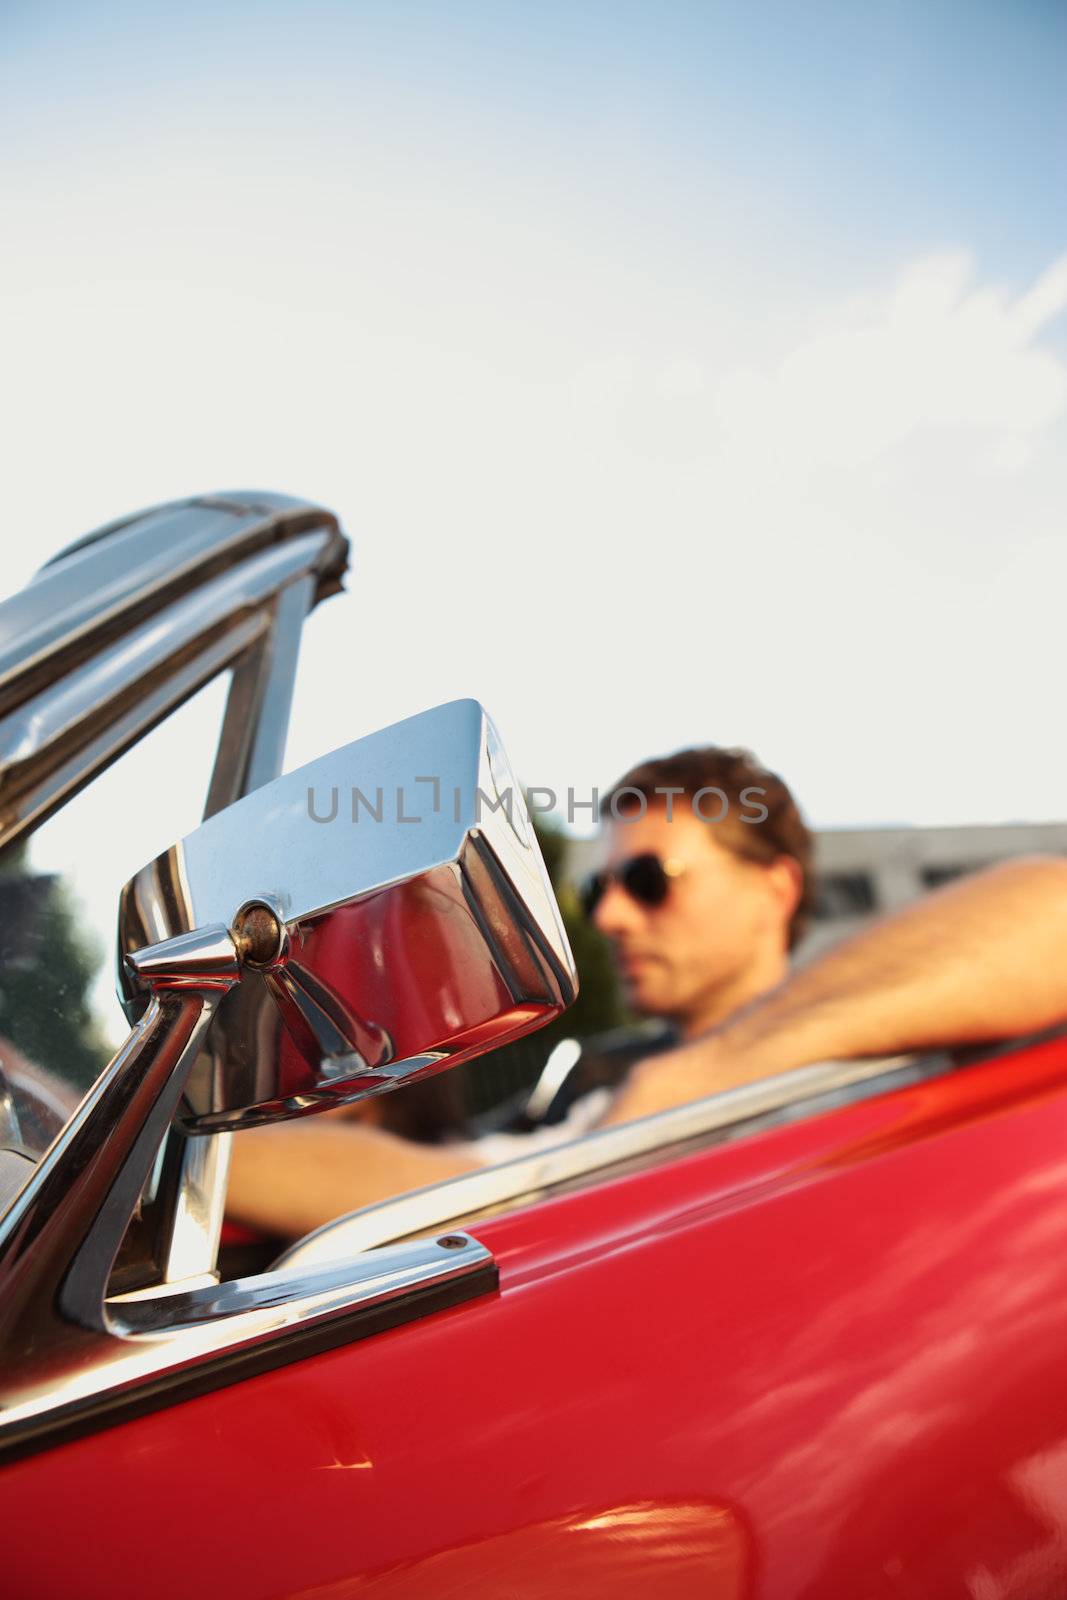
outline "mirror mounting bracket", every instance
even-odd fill
[[[417,1080],[537,1027],[564,1009],[577,992],[574,965],[552,889],[495,730],[477,701],[455,701],[368,736],[240,798],[141,870],[121,892],[119,934],[130,1036],[0,1219],[0,1452],[98,1420],[224,1381],[213,1374],[257,1370],[471,1297],[496,1286],[493,1256],[480,1242],[459,1233],[329,1262],[308,1275],[299,1268],[219,1285],[208,1272],[119,1294],[113,1268],[165,1133],[172,1125],[197,1136],[328,1108]],[[449,813],[431,808],[379,833],[343,824],[325,839],[311,801],[316,786],[337,797],[354,782],[401,797],[409,775],[431,770],[456,799]]]
[[[0,1224],[0,1365],[47,1366],[74,1338],[106,1329],[104,1301],[112,1267],[163,1137],[174,1118],[190,1067],[199,1053],[219,1001],[239,979],[241,963],[227,929],[214,927],[173,938],[139,952],[135,958],[149,994],[148,1006],[84,1102],[15,1199]]]
[[[213,1281],[180,1293],[144,1293],[106,1298],[112,1267],[166,1128],[172,1123],[188,1075],[221,999],[240,980],[241,956],[227,928],[214,926],[174,937],[127,957],[150,994],[147,1008],[87,1099],[0,1221],[0,1457],[18,1456],[96,1427],[305,1355],[495,1289],[498,1276],[490,1252],[467,1234],[456,1233],[332,1263],[309,1274],[296,1268],[220,1285]]]

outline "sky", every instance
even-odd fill
[[[337,511],[354,547],[348,590],[309,621],[287,761],[292,766],[426,706],[469,693],[491,710],[522,780],[585,800],[639,758],[694,742],[744,743],[784,774],[816,825],[1057,819],[1067,816],[1063,730],[1067,482],[1067,8],[1034,0],[867,3],[494,3],[74,5],[4,1],[0,6],[0,436],[4,444],[3,558],[11,591],[64,542],[137,507],[207,490],[257,487],[304,495]]]

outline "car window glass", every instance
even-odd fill
[[[67,1120],[129,1031],[115,989],[115,933],[119,890],[134,871],[197,826],[202,814],[228,685],[228,674],[216,678],[99,776],[28,837],[0,854],[0,1146],[38,1157]]]

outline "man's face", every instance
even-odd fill
[[[669,821],[663,806],[650,806],[645,816],[610,824],[608,870],[631,857],[651,853],[681,869],[670,879],[666,899],[658,906],[643,905],[610,879],[593,917],[594,924],[611,941],[629,1005],[639,1013],[673,1018],[682,1024],[702,1020],[717,998],[767,986],[761,976],[782,960],[788,907],[775,887],[775,870],[743,860],[717,841],[714,827],[696,817],[683,798],[678,798]]]

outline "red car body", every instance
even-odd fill
[[[772,1600],[1063,1600],[1067,1578],[1067,1035],[955,1064],[852,1073],[813,1068],[587,1140],[372,1208],[295,1247],[302,1264],[219,1284],[214,1268],[226,1173],[216,1144],[117,1112],[113,1133],[146,1153],[113,1232],[126,1254],[87,1246],[107,1221],[118,1178],[103,1178],[113,1145],[83,1113],[0,1151],[21,1185],[27,1168],[59,1172],[33,1212],[5,1199],[0,1257],[0,1332],[9,1320],[0,1376],[0,1594],[13,1600],[185,1600],[196,1594],[238,1600],[445,1600],[474,1593],[510,1600],[618,1600],[622,1596]],[[8,609],[7,687],[19,680],[28,755],[4,769],[6,841],[21,847],[36,826],[221,669],[234,671],[207,809],[209,816],[267,791],[278,770],[303,615],[341,583],[345,543],[328,512],[276,496],[215,496],[158,509],[80,542]],[[445,1031],[465,1050],[464,1023],[497,1015],[522,976],[521,944],[478,978],[483,938],[430,939],[418,894],[399,887],[388,901],[360,900],[360,988],[389,980],[381,1010],[403,1055]],[[11,940],[16,960],[36,950],[57,1006],[63,995],[44,878]],[[516,920],[463,877],[448,916],[487,907],[505,945]],[[385,1309],[375,1246],[421,1255]],[[84,674],[129,639],[141,641],[137,673],[98,680]],[[283,1050],[276,1065],[282,1098],[305,1088],[302,1063]],[[0,1072],[0,1108],[17,1134],[30,1126]],[[0,1062],[9,1075],[20,1054],[4,1024]],[[326,953],[353,978],[348,935]],[[480,981],[506,968],[512,987],[501,995]],[[147,1072],[174,1079],[162,1044]],[[66,1168],[53,1158],[76,1122]],[[106,1092],[120,1101],[125,1080],[117,1068]]]
[[[617,1596],[1061,1596],[1067,1587],[1067,1395],[1062,1380],[1067,1333],[1067,1040],[1058,1038],[874,1098],[680,1157],[470,1226],[499,1265],[499,1289],[465,1304],[14,1462],[0,1473],[6,1595],[187,1598],[192,1591],[249,1600],[272,1597]]]

